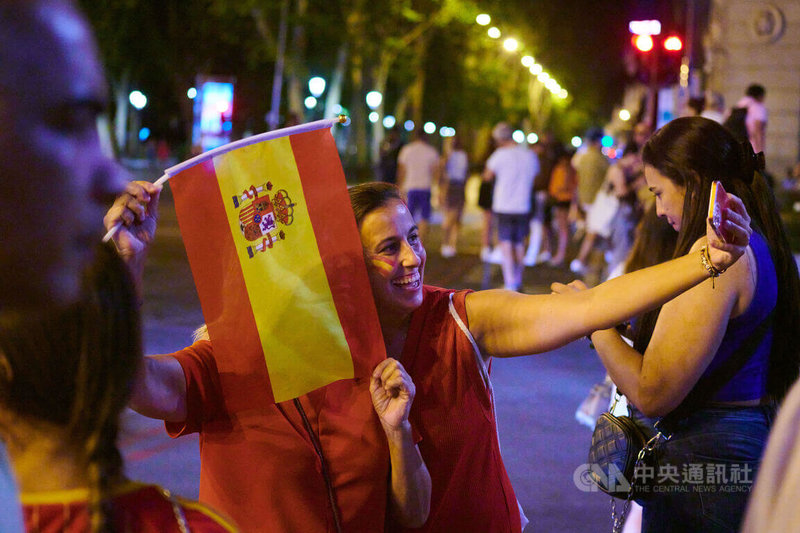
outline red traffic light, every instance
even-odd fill
[[[654,44],[652,37],[648,35],[635,35],[632,39],[633,46],[637,49],[642,52],[648,52],[653,48]]]
[[[683,45],[682,41],[679,37],[675,36],[671,36],[665,39],[663,44],[666,51],[680,51]]]

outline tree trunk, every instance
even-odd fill
[[[287,91],[288,112],[299,119],[305,115],[304,98],[304,80],[307,76],[305,57],[307,41],[304,22],[309,0],[296,0],[296,21],[292,32],[291,51],[291,59],[288,65],[289,69]]]

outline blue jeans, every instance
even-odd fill
[[[643,533],[690,532],[714,533],[719,532],[738,532],[775,412],[774,405],[751,407],[709,407],[698,411],[678,423],[672,428],[672,436],[668,441],[659,443],[656,449],[656,473],[651,497],[643,501]]]

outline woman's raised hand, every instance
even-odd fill
[[[127,260],[137,256],[144,252],[153,240],[158,218],[158,206],[161,187],[145,181],[137,181],[128,183],[125,190],[116,200],[103,219],[107,231],[120,224],[120,229],[114,234],[114,242],[120,255]]]
[[[402,365],[396,359],[388,358],[376,366],[371,377],[370,390],[373,406],[380,419],[383,428],[387,432],[399,430],[403,424],[407,422],[410,410],[415,394],[415,387],[410,377]]]
[[[751,220],[741,199],[733,194],[728,193],[728,201],[720,231],[726,236],[727,242],[723,242],[714,230],[709,221],[707,221],[707,236],[709,256],[714,267],[718,270],[723,271],[732,265],[746,250],[752,230],[750,225]]]

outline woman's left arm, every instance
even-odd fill
[[[414,528],[421,527],[427,520],[430,508],[431,482],[428,470],[414,441],[408,417],[415,393],[415,387],[410,377],[401,364],[394,359],[388,358],[377,365],[371,377],[370,390],[374,408],[379,417],[389,445],[391,468],[389,503],[389,509],[393,516],[405,527]]]
[[[471,331],[484,356],[522,356],[552,350],[597,330],[609,328],[665,303],[709,278],[711,272],[697,247],[684,256],[607,281],[589,290],[560,295],[527,295],[501,290],[478,291],[467,296],[466,307]],[[747,248],[749,242],[750,220],[740,200],[731,194],[733,209],[728,208],[725,230],[730,232],[730,243],[721,243],[709,224],[707,232],[711,262],[716,270],[738,270],[737,260]]]

